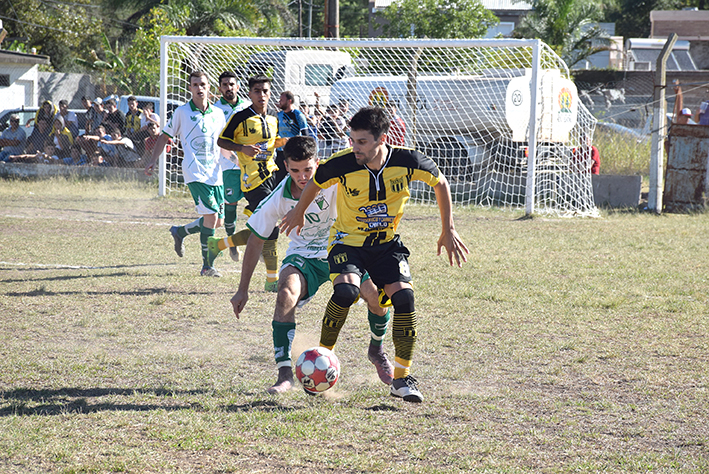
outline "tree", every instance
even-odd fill
[[[283,26],[286,20],[290,19],[287,6],[279,0],[174,0],[161,6],[175,27],[183,29],[188,36],[202,36],[236,32],[243,34],[264,34],[283,33]]]
[[[512,34],[518,38],[532,38],[541,39],[555,51],[566,63],[570,67],[597,52],[606,50],[609,39],[607,34],[594,22],[599,21],[603,15],[599,5],[583,0],[531,0],[533,11],[524,17]],[[601,47],[594,46],[594,40],[604,43]]]
[[[57,2],[50,2],[38,0],[28,0],[21,2],[10,0],[0,0],[0,11],[3,17],[3,26],[8,32],[7,42],[17,41],[26,45],[27,49],[36,48],[38,53],[49,56],[53,70],[68,72],[73,70],[73,58],[77,56],[85,57],[90,50],[98,46],[103,26],[103,22],[92,15],[95,9],[87,0],[76,0],[70,5]]]
[[[100,58],[96,50],[92,50],[89,54],[89,59],[79,58],[75,58],[75,62],[87,69],[99,73],[101,77],[102,88],[102,92],[104,96],[108,94],[108,77],[111,76],[115,91],[112,87],[111,93],[120,89],[129,90],[130,86],[124,81],[121,73],[125,68],[125,64],[121,56],[122,51],[117,43],[114,51],[106,35],[102,33],[103,43],[103,49],[102,54],[104,58]]]
[[[160,36],[177,35],[184,35],[184,31],[173,26],[172,22],[168,19],[166,14],[161,8],[153,8],[148,15],[139,20],[139,27],[132,42],[126,51],[125,58],[127,64],[125,70],[127,82],[132,85],[132,92],[140,95],[159,96]]]
[[[497,24],[499,20],[477,0],[397,0],[386,8],[381,14],[386,21],[383,31],[386,36],[398,38],[407,37],[448,38],[476,38],[484,36],[488,28]]]

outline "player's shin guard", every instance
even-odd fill
[[[215,230],[201,225],[200,236],[201,248],[203,260],[203,265],[208,267],[212,267],[214,260],[210,257],[210,253],[208,249],[208,238],[215,235]],[[212,256],[215,258],[217,256]]]
[[[275,361],[277,368],[288,366],[288,367],[292,366],[291,357],[291,347],[295,335],[296,325],[295,323],[286,323],[274,321],[272,323]]]
[[[227,236],[231,236],[235,233],[237,216],[237,205],[225,205],[225,211],[224,226]]]
[[[390,318],[390,313],[388,309],[386,314],[382,316],[377,315],[368,310],[368,318],[371,334],[370,345],[381,346],[387,331]]]
[[[327,305],[325,315],[322,321],[320,345],[332,350],[336,343],[339,333],[347,317],[350,307],[359,295],[359,288],[354,285],[346,283],[341,283],[334,286],[334,291],[332,296]]]
[[[413,289],[401,289],[390,297],[394,307],[393,323],[392,326],[392,337],[395,349],[394,378],[402,378],[408,376],[412,361],[413,351],[417,336],[416,325],[417,327],[416,315],[414,305],[414,296]]]
[[[277,241],[276,239],[269,239],[264,242],[262,253],[266,267],[267,275],[267,282],[274,282],[278,280],[278,264]]]

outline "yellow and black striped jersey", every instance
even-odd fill
[[[387,242],[394,238],[398,224],[403,214],[404,207],[410,196],[410,183],[418,179],[431,186],[435,186],[440,180],[440,171],[431,159],[412,149],[388,146],[388,156],[384,165],[380,170],[374,171],[357,163],[351,148],[339,152],[318,167],[313,179],[316,185],[323,189],[340,183],[337,199],[337,219],[330,232],[330,247],[337,244],[362,247],[377,245]]]
[[[254,158],[237,151],[238,159],[242,174],[241,189],[245,192],[253,190],[269,177],[279,168],[275,163],[275,142],[278,137],[278,119],[274,116],[257,114],[250,106],[249,107],[232,115],[219,137],[241,145],[259,145],[260,151]]]

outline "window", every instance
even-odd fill
[[[0,87],[9,87],[10,85],[10,75],[8,74],[0,74]]]
[[[328,86],[332,84],[332,66],[327,64],[305,64],[305,86]]]

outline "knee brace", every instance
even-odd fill
[[[339,283],[333,287],[334,292],[331,298],[334,303],[343,308],[349,308],[357,299],[359,295],[359,288],[353,284],[345,283]]]
[[[393,294],[390,299],[394,308],[395,313],[401,313],[399,314],[410,313],[415,313],[414,302],[414,294],[413,289],[406,288],[401,290],[400,290]]]

